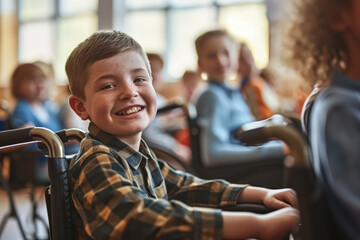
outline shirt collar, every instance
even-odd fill
[[[124,142],[116,138],[112,135],[103,131],[94,124],[95,123],[90,122],[89,127],[89,133],[91,137],[101,142],[112,149],[128,162],[129,165],[136,169],[140,166],[141,160],[144,158],[146,161],[149,157],[153,158],[151,152],[145,142],[141,140],[139,152],[134,149]]]
[[[344,88],[350,89],[351,90],[360,91],[360,81],[356,79],[349,77],[341,73],[337,72],[333,75],[331,85],[334,86],[338,86]]]
[[[212,81],[210,78],[208,83],[212,86],[216,86],[225,90],[226,91],[232,92],[233,91],[238,91],[237,89],[229,85],[224,82]]]

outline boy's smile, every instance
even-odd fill
[[[139,112],[145,108],[138,106],[133,106],[135,107],[131,107],[124,110],[123,110],[120,111],[114,114],[118,115],[125,116]]]
[[[83,110],[79,115],[83,119],[89,119],[104,131],[113,135],[119,139],[134,147],[140,142],[141,133],[151,122],[155,116],[157,107],[155,91],[153,87],[151,78],[144,60],[140,54],[134,51],[119,53],[112,57],[97,61],[90,66],[87,72],[87,82],[84,89],[86,101],[82,100]]]

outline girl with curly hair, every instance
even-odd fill
[[[315,94],[310,95],[307,107],[311,106],[311,115],[308,109],[304,111],[308,113],[308,121],[307,132],[312,148],[314,169],[317,176],[324,184],[325,191],[333,215],[341,230],[341,235],[339,239],[358,239],[360,235],[360,189],[358,184],[360,179],[360,96],[360,0],[301,0],[297,6],[298,16],[290,32],[292,51],[292,64],[311,85],[321,83],[321,87],[317,89]]]

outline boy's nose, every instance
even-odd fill
[[[129,99],[133,97],[138,95],[135,85],[134,87],[133,84],[125,84],[120,90],[119,98],[120,97],[122,99]]]
[[[226,57],[225,57],[221,55],[217,57],[217,61],[219,65],[223,66],[227,64],[227,60]]]

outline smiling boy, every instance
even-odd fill
[[[238,89],[231,86],[227,83],[236,72],[238,65],[238,47],[235,41],[227,31],[222,29],[216,29],[205,32],[196,39],[195,43],[198,59],[198,63],[200,71],[208,76],[207,86],[197,99],[196,104],[198,122],[201,128],[201,143],[202,164],[207,167],[211,167],[227,165],[232,165],[235,172],[228,175],[236,175],[237,168],[241,168],[241,163],[268,161],[276,159],[283,159],[285,154],[288,154],[289,150],[281,141],[272,141],[260,146],[247,146],[234,137],[234,131],[244,124],[255,121],[245,100]]]
[[[169,166],[157,159],[141,138],[141,134],[154,118],[156,113],[156,95],[152,85],[151,72],[146,55],[139,44],[126,34],[116,31],[98,31],[77,46],[68,58],[66,69],[72,94],[68,100],[72,108],[83,120],[90,119],[89,132],[81,143],[81,151],[71,162],[69,171],[74,209],[73,216],[79,238],[84,239],[211,239],[256,237],[265,239],[281,237],[289,232],[298,219],[298,211],[290,206],[297,206],[295,193],[291,189],[271,190],[243,185],[233,185],[221,180],[208,181],[197,178],[190,174],[172,170]],[[216,208],[235,205],[240,202],[248,202],[263,203],[270,208],[281,209],[265,215],[246,213],[224,212]]]

